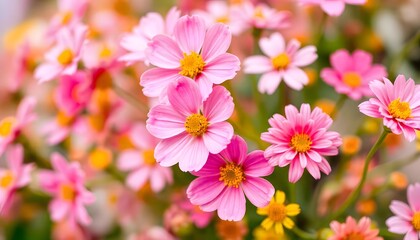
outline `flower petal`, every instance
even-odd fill
[[[201,48],[202,48],[205,37],[206,32],[206,28],[204,20],[198,16],[182,16],[177,22],[174,29],[174,36],[178,43],[183,53],[190,54],[193,50],[195,53],[199,53]]]
[[[209,126],[206,133],[202,136],[204,143],[206,147],[210,153],[215,154],[220,153],[231,141],[232,137],[234,133],[233,127],[227,122],[219,122],[213,124]]]
[[[268,181],[264,179],[260,178],[251,177],[247,177],[245,181],[242,184],[242,188],[246,196],[250,201],[251,203],[257,207],[263,207],[267,205],[270,201],[274,194],[275,190],[272,184]]]
[[[208,29],[206,33],[205,38],[202,49],[202,56],[205,61],[209,62],[218,56],[226,52],[230,46],[232,35],[227,25],[220,23],[216,23]]]
[[[233,98],[231,97],[230,92],[221,86],[214,87],[212,92],[205,102],[203,104],[203,115],[207,118],[209,122],[214,123],[225,121],[230,118],[233,112],[234,108]]]

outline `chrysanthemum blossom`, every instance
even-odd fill
[[[64,28],[59,31],[56,38],[57,42],[55,46],[49,51],[45,55],[45,62],[38,66],[35,71],[35,77],[39,83],[49,81],[61,75],[70,75],[76,72],[78,63],[80,59],[83,46],[86,40],[87,27],[83,25],[77,25],[71,28]]]
[[[334,234],[327,239],[330,240],[336,240],[351,239],[374,240],[383,240],[383,238],[378,236],[380,230],[372,228],[372,224],[370,218],[366,217],[361,218],[358,223],[354,218],[348,216],[345,223],[340,223],[336,221],[331,222],[330,226]]]
[[[372,81],[369,85],[375,97],[370,99],[360,104],[359,108],[362,113],[368,116],[376,118],[382,118],[384,125],[390,129],[393,133],[398,135],[402,133],[408,141],[413,141],[416,136],[415,130],[420,130],[420,85],[416,85],[414,81],[410,78],[407,81],[403,75],[399,75],[396,79],[394,84],[389,80],[383,77],[383,81],[376,80]]]
[[[339,16],[343,13],[346,4],[357,5],[361,5],[365,4],[367,0],[298,0],[303,3],[316,4],[320,6],[324,12],[331,16]]]
[[[138,124],[132,128],[129,135],[132,142],[136,149],[127,150],[122,152],[118,160],[118,166],[122,171],[130,171],[125,183],[132,189],[136,191],[145,185],[149,180],[151,188],[154,192],[159,192],[168,184],[172,183],[173,179],[172,174],[172,169],[160,166],[156,161],[154,157],[154,150],[159,141],[159,140],[152,136],[147,131],[145,126],[141,124]]]
[[[418,240],[420,237],[420,186],[419,182],[409,186],[407,192],[408,205],[400,201],[395,200],[391,202],[390,209],[396,215],[387,219],[386,223],[389,231],[398,234],[405,234],[404,240]]]
[[[226,52],[230,45],[231,41],[231,33],[226,25],[217,23],[206,29],[204,21],[200,16],[184,16],[179,19],[174,28],[174,39],[165,35],[156,35],[149,44],[146,52],[148,61],[157,67],[148,70],[142,74],[140,84],[144,87],[143,92],[146,96],[155,97],[166,95],[166,88],[170,83],[175,81],[181,76],[189,77],[197,83],[204,99],[208,97],[212,89],[213,84],[220,84],[229,79],[234,78],[240,67],[240,61],[236,56]]]
[[[129,64],[140,61],[145,61],[146,65],[148,63],[145,52],[147,45],[156,35],[163,34],[168,36],[172,36],[175,24],[180,16],[180,11],[176,7],[172,7],[169,11],[165,19],[158,13],[152,12],[148,13],[146,16],[142,17],[138,25],[134,27],[132,32],[123,36],[121,40],[121,46],[129,52],[120,57],[118,60],[126,62]]]
[[[320,109],[316,107],[312,112],[308,104],[302,104],[299,112],[297,108],[291,105],[285,107],[286,118],[276,113],[269,121],[270,127],[267,132],[261,134],[261,139],[271,144],[265,151],[265,157],[269,160],[270,164],[282,167],[290,165],[289,174],[289,181],[293,183],[297,182],[301,177],[305,168],[315,179],[319,179],[321,175],[320,171],[326,174],[331,173],[331,168],[324,156],[332,156],[338,154],[338,148],[342,143],[339,133],[328,130],[332,123],[332,119]]]
[[[300,42],[294,39],[290,41],[286,44],[284,39],[280,33],[273,33],[270,37],[260,39],[259,44],[262,51],[266,56],[261,55],[253,56],[246,58],[244,62],[244,72],[250,74],[263,74],[259,80],[258,89],[261,93],[273,94],[283,79],[288,86],[296,90],[300,90],[309,82],[309,78],[301,68],[312,63],[317,59],[316,48],[313,46],[307,46],[301,49],[300,49]]]
[[[239,221],[244,217],[246,209],[246,205],[245,194],[252,204],[258,207],[263,207],[267,205],[274,194],[274,188],[271,183],[261,177],[270,175],[273,171],[273,167],[269,165],[264,156],[263,151],[257,150],[247,154],[247,144],[240,136],[234,136],[227,148],[218,154],[210,154],[208,161],[200,171],[191,173],[199,177],[190,183],[190,185],[187,190],[187,195],[192,204],[198,205],[204,211],[217,211],[219,217],[224,220],[235,221]]]
[[[54,198],[49,205],[49,210],[53,221],[57,221],[68,220],[75,224],[78,223],[85,225],[90,224],[91,220],[84,206],[93,203],[95,199],[93,194],[84,187],[84,174],[78,162],[68,163],[59,153],[54,153],[51,160],[53,168],[53,171],[45,170],[39,173],[39,177],[42,189],[51,194]]]
[[[387,76],[386,68],[382,65],[376,64],[372,64],[372,55],[362,50],[356,50],[351,54],[346,50],[339,50],[330,55],[330,61],[333,68],[324,68],[321,72],[321,76],[326,83],[334,87],[337,92],[345,95],[354,100],[358,100],[365,96],[372,96],[372,92],[369,88],[369,82],[376,79],[381,79]]]
[[[30,173],[33,168],[33,164],[23,164],[24,156],[23,147],[20,145],[15,145],[8,149],[6,158],[7,162],[7,168],[0,168],[0,214],[7,209],[10,201],[13,195],[16,190],[25,186],[30,182]]]
[[[161,165],[166,167],[174,165],[179,162],[180,169],[183,171],[198,171],[203,167],[207,160],[209,153],[216,154],[226,148],[233,136],[233,128],[226,120],[230,117],[233,112],[234,107],[233,100],[228,91],[224,87],[216,86],[208,98],[203,103],[203,98],[197,85],[193,80],[182,76],[178,81],[170,84],[168,88],[168,100],[169,104],[161,104],[157,105],[151,109],[148,115],[147,126],[148,131],[156,137],[162,139],[155,148],[154,154],[155,158]]]

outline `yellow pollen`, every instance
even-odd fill
[[[240,183],[245,179],[244,173],[242,167],[237,165],[233,163],[228,163],[224,166],[220,168],[220,176],[219,180],[224,182],[225,185],[229,187],[233,187],[238,188]]]
[[[310,150],[312,142],[310,138],[307,134],[302,133],[300,134],[295,134],[292,138],[290,144],[290,145],[294,150],[298,152],[303,153],[309,150]]]
[[[261,7],[257,7],[256,9],[255,7],[254,14],[254,18],[261,19],[265,19],[265,17]]]
[[[420,231],[420,212],[416,212],[413,217],[412,222],[413,226],[416,231]]]
[[[273,67],[277,70],[285,69],[290,63],[290,57],[285,53],[281,53],[281,54],[273,58],[272,61]]]
[[[202,115],[198,113],[197,114],[193,114],[187,117],[187,118],[184,125],[187,132],[191,135],[196,137],[201,136],[207,131],[207,128],[209,124],[207,118]]]
[[[74,200],[76,196],[76,192],[74,188],[71,184],[61,184],[60,187],[59,192],[61,199],[65,200],[66,201],[72,201]]]
[[[12,117],[7,117],[0,121],[0,135],[1,137],[5,137],[9,136],[12,132],[13,127],[16,121],[16,118]]]
[[[100,147],[92,151],[89,155],[89,163],[91,166],[93,168],[97,170],[102,170],[109,166],[112,161],[112,154],[110,150]]]
[[[65,113],[66,112],[60,111],[59,111],[57,115],[56,120],[59,126],[65,127],[69,126],[73,123],[75,119],[74,116],[70,116]]]
[[[225,24],[229,22],[229,20],[228,16],[223,16],[216,18],[216,22],[225,23]]]
[[[180,60],[181,67],[181,71],[178,73],[180,74],[187,77],[194,79],[197,75],[203,71],[205,64],[205,63],[201,55],[194,52],[191,52],[188,56],[185,52],[184,54],[184,58]]]
[[[269,205],[268,214],[268,218],[273,221],[276,222],[283,222],[283,220],[287,217],[286,212],[286,207],[282,204],[276,203],[272,203]]]
[[[411,117],[411,111],[410,106],[408,102],[402,102],[401,103],[400,98],[398,98],[394,100],[388,105],[388,110],[390,114],[392,117],[405,120]]]
[[[73,51],[67,48],[60,53],[57,58],[58,62],[63,65],[67,65],[71,63],[73,60],[74,56]]]
[[[362,78],[361,77],[358,73],[354,72],[346,72],[343,77],[343,81],[346,85],[350,87],[355,88],[360,86],[362,82]]]
[[[62,25],[66,25],[71,21],[73,17],[73,13],[71,11],[67,11],[62,13],[61,22]]]
[[[150,165],[152,166],[156,164],[156,161],[154,157],[154,150],[152,149],[148,150],[147,150],[142,153],[144,162],[145,164]]]
[[[13,182],[15,178],[13,173],[10,171],[6,171],[4,175],[0,178],[0,188],[6,188],[12,185]]]
[[[103,60],[106,59],[110,58],[112,55],[112,51],[108,46],[104,45],[101,50],[99,54],[99,58]]]

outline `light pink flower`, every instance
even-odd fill
[[[23,164],[24,156],[23,147],[20,145],[16,145],[9,148],[7,152],[7,162],[8,168],[4,169],[0,168],[0,214],[7,209],[8,205],[11,200],[14,193],[18,188],[21,188],[30,183],[30,173],[33,169],[34,166],[31,164]]]
[[[239,69],[240,62],[237,57],[226,52],[230,45],[231,41],[231,33],[226,25],[219,23],[213,25],[207,30],[203,18],[196,16],[184,16],[179,19],[174,28],[174,36],[175,40],[165,35],[156,35],[148,45],[147,56],[151,64],[157,66],[157,68],[150,69],[142,74],[140,84],[144,87],[143,92],[146,96],[155,97],[166,95],[166,89],[169,84],[179,78],[179,76],[185,76],[195,80],[204,99],[208,97],[212,89],[213,84],[220,84],[229,79],[235,77],[236,73]]]
[[[301,177],[305,168],[316,180],[321,178],[320,170],[327,175],[331,172],[331,168],[329,164],[323,156],[332,156],[338,154],[338,148],[342,143],[339,133],[332,131],[327,131],[333,122],[330,117],[317,107],[312,112],[308,104],[302,104],[299,112],[296,107],[289,105],[285,107],[286,118],[276,113],[269,121],[270,127],[267,132],[261,134],[261,139],[272,144],[265,151],[265,157],[269,160],[270,164],[284,167],[290,164],[289,175],[289,181],[293,183],[297,182]]]
[[[64,28],[60,30],[57,34],[57,42],[55,46],[49,51],[45,55],[45,62],[38,66],[35,71],[35,77],[40,83],[51,80],[61,75],[71,75],[76,72],[78,63],[81,57],[82,48],[86,41],[87,27],[83,25],[78,25],[72,28]]]
[[[88,0],[57,0],[58,8],[58,12],[51,20],[49,28],[47,33],[48,37],[54,38],[56,33],[63,27],[72,27],[80,23],[83,16],[87,9],[88,5]]]
[[[68,113],[63,110],[59,110],[56,115],[54,119],[47,120],[41,128],[41,134],[46,137],[46,141],[48,145],[55,145],[61,142],[67,138],[72,132],[79,121],[78,112],[72,112]]]
[[[159,140],[149,134],[143,124],[138,124],[133,127],[130,133],[130,138],[136,149],[123,151],[119,157],[118,164],[119,169],[126,171],[131,171],[127,178],[126,183],[132,190],[139,190],[149,180],[151,188],[154,192],[158,192],[162,190],[166,184],[169,184],[173,182],[172,172],[170,168],[163,167],[156,163],[154,156],[154,150],[159,141]]]
[[[273,167],[269,165],[267,159],[265,159],[263,151],[257,150],[247,154],[247,144],[241,137],[236,135],[232,139],[227,148],[218,154],[210,154],[208,161],[200,171],[191,173],[199,177],[191,182],[187,190],[187,195],[192,204],[199,205],[202,210],[208,212],[217,210],[218,215],[222,220],[239,221],[245,216],[246,206],[245,194],[252,204],[258,207],[264,207],[269,203],[275,192],[274,188],[270,182],[260,177],[271,175],[273,171]]]
[[[123,48],[129,52],[118,59],[120,60],[131,64],[138,61],[145,61],[146,65],[148,63],[145,52],[148,44],[156,35],[163,34],[168,36],[172,36],[174,29],[175,24],[180,16],[180,11],[176,7],[172,7],[169,11],[165,19],[158,13],[152,12],[148,13],[146,16],[142,17],[138,25],[134,27],[132,32],[123,36],[120,43]]]
[[[376,64],[372,65],[372,55],[364,51],[360,50],[355,50],[351,56],[347,50],[342,49],[335,52],[330,56],[330,61],[333,68],[324,68],[321,72],[321,76],[326,83],[334,87],[338,93],[345,94],[353,100],[358,100],[365,96],[372,96],[372,92],[369,88],[369,82],[376,79],[381,79],[387,76],[386,68],[382,65]]]
[[[375,97],[360,104],[359,108],[362,113],[368,116],[378,118],[383,118],[384,125],[390,129],[393,133],[398,135],[403,133],[405,138],[409,141],[413,141],[416,137],[415,130],[420,130],[420,85],[416,85],[414,81],[410,78],[407,81],[403,75],[399,75],[396,79],[394,84],[389,80],[383,77],[383,81],[376,80],[372,81],[369,85]]]
[[[78,223],[85,225],[90,224],[91,219],[86,210],[85,205],[93,203],[95,199],[93,194],[84,187],[84,174],[78,162],[68,163],[64,157],[57,153],[54,153],[51,160],[54,171],[45,170],[39,173],[40,184],[43,190],[51,194],[54,198],[49,205],[49,210],[53,221],[69,220],[75,224]]]
[[[16,116],[10,116],[3,118],[0,122],[0,157],[6,149],[19,135],[24,127],[30,123],[35,120],[36,116],[34,110],[36,103],[36,99],[32,97],[28,97],[23,99],[19,105],[17,111]]]
[[[303,3],[315,4],[320,5],[320,6],[324,12],[331,16],[340,16],[343,12],[345,8],[345,4],[360,5],[361,5],[365,4],[367,0],[298,0]]]
[[[192,222],[199,228],[204,228],[209,225],[210,221],[212,220],[214,215],[213,212],[206,212],[200,209],[199,206],[193,205],[189,200],[185,200],[179,203],[178,203],[181,208],[189,213],[189,216]]]
[[[122,50],[115,42],[111,41],[101,40],[103,41],[90,41],[86,44],[82,55],[82,59],[84,64],[86,68],[91,69],[95,69],[102,68],[108,70],[118,67],[123,66],[117,59],[121,54]]]
[[[174,240],[178,239],[176,238],[172,235],[165,229],[163,227],[157,226],[153,226],[148,228],[147,229],[139,234],[135,235],[130,235],[128,238],[128,240]]]
[[[405,234],[404,240],[416,240],[420,239],[420,186],[419,182],[414,184],[409,186],[407,192],[408,205],[400,201],[395,200],[391,202],[390,209],[396,215],[387,219],[386,224],[388,227],[388,231],[399,234]]]
[[[233,100],[228,91],[224,87],[216,86],[208,98],[204,102],[197,85],[189,78],[181,77],[178,82],[171,83],[168,88],[168,98],[169,104],[161,104],[157,105],[151,109],[148,115],[147,126],[148,131],[156,137],[162,139],[156,147],[154,154],[156,159],[162,166],[169,167],[179,162],[180,169],[183,171],[198,171],[203,167],[207,160],[209,153],[217,154],[223,150],[229,144],[233,134],[233,128],[226,120],[230,117],[233,112],[234,107]]]
[[[375,240],[383,240],[383,237],[378,237],[379,231],[378,229],[373,229],[370,218],[366,217],[361,218],[358,223],[354,218],[348,216],[345,223],[340,223],[336,221],[331,222],[330,226],[333,232],[333,236],[329,237],[328,240],[337,240],[352,239]]]
[[[296,90],[301,90],[309,81],[308,77],[304,71],[300,68],[312,63],[317,59],[316,48],[313,46],[307,46],[299,50],[300,44],[297,40],[293,39],[286,46],[284,38],[278,33],[274,33],[268,38],[260,38],[259,45],[262,51],[267,56],[259,55],[249,57],[243,61],[245,67],[244,72],[254,74],[263,74],[260,79],[258,85],[258,90],[263,93],[273,94],[278,87],[282,79],[283,79],[288,86]]]

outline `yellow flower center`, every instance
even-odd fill
[[[207,118],[202,115],[198,113],[197,114],[193,114],[187,117],[186,121],[184,125],[187,132],[191,135],[197,137],[203,135],[207,130],[207,128],[209,124]]]
[[[272,59],[272,63],[275,69],[278,70],[285,69],[290,63],[290,57],[285,53],[281,53],[281,54],[277,56]]]
[[[65,11],[67,12],[63,12],[61,18],[61,23],[62,25],[66,25],[71,21],[73,17],[73,13],[70,11]]]
[[[13,173],[10,171],[6,171],[4,175],[0,178],[0,187],[2,188],[6,188],[11,186],[15,178]]]
[[[96,169],[97,170],[102,170],[109,166],[112,161],[112,153],[108,149],[102,148],[97,148],[91,152],[89,156],[89,162],[92,168]]]
[[[71,184],[61,184],[60,187],[59,192],[61,199],[65,200],[66,201],[72,201],[74,200],[76,196],[76,192],[74,188]]]
[[[0,135],[1,137],[5,137],[9,136],[12,132],[13,127],[16,121],[16,118],[12,117],[7,117],[0,121]]]
[[[355,232],[353,232],[351,233],[342,240],[365,240],[365,236],[363,234]]]
[[[57,115],[56,120],[59,126],[65,127],[69,126],[74,122],[75,118],[74,116],[70,116],[65,113],[66,112],[60,111],[59,111]]]
[[[233,187],[238,188],[239,184],[245,179],[244,173],[242,167],[237,165],[233,163],[228,163],[224,166],[220,168],[220,176],[219,180],[224,182],[225,185],[229,187]]]
[[[154,150],[152,149],[148,149],[150,150],[147,150],[142,153],[143,155],[143,159],[145,164],[150,165],[152,166],[156,164],[156,161],[154,157]]]
[[[110,58],[112,55],[112,51],[108,46],[104,45],[101,50],[99,54],[99,58],[103,60]]]
[[[105,122],[106,120],[104,115],[103,117],[103,114],[98,113],[100,114],[93,114],[88,116],[88,120],[89,124],[92,128],[94,130],[97,132],[101,132],[104,128],[105,126]]]
[[[185,52],[184,54],[184,58],[180,60],[181,67],[181,71],[178,73],[180,74],[187,77],[194,79],[197,75],[203,71],[205,64],[205,63],[201,55],[194,52],[191,52],[188,56]]]
[[[401,103],[400,98],[398,98],[394,100],[388,105],[388,110],[390,114],[392,117],[401,119],[406,120],[406,119],[411,117],[411,111],[410,106],[408,102],[402,102]]]
[[[229,17],[227,16],[222,16],[217,18],[216,17],[216,22],[225,23],[225,24],[228,23],[229,19]]]
[[[268,218],[275,222],[281,222],[287,217],[286,212],[286,208],[283,204],[275,203],[271,203],[268,210]]]
[[[67,48],[60,53],[57,58],[58,62],[63,65],[67,65],[71,63],[73,60],[74,56],[73,51]]]
[[[360,86],[362,82],[362,78],[361,77],[358,73],[354,72],[348,72],[344,74],[343,78],[343,82],[350,87],[355,88]]]
[[[254,18],[259,19],[265,19],[264,13],[263,12],[262,7],[257,7],[256,9],[255,7],[254,14]]]
[[[413,226],[416,231],[420,231],[420,212],[416,212],[413,217],[412,222]]]
[[[303,153],[309,150],[310,150],[312,142],[310,138],[307,134],[302,133],[300,134],[295,134],[292,138],[290,144],[290,145],[294,150],[298,152]]]

